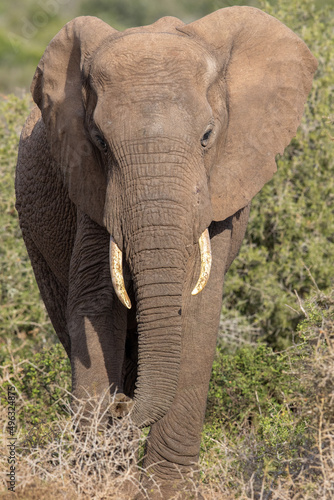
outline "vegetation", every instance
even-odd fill
[[[29,112],[31,100],[27,95],[23,100],[12,96],[4,99],[0,103],[0,178],[1,185],[0,198],[0,259],[1,263],[0,284],[1,303],[0,314],[0,332],[2,343],[8,342],[14,349],[24,342],[28,353],[31,349],[38,350],[44,345],[52,345],[47,341],[52,331],[51,325],[41,301],[25,246],[22,240],[15,208],[14,181],[14,175],[19,136],[22,127]],[[0,362],[4,363],[4,355],[0,352]]]
[[[162,16],[171,15],[179,18],[186,22],[190,22],[210,13],[216,9],[233,5],[250,5],[262,8],[264,0],[170,0],[163,2],[155,2],[151,0],[70,0],[13,0],[0,3],[0,92],[7,93],[11,92],[20,93],[22,88],[28,89],[38,62],[49,42],[65,23],[79,15],[93,15],[99,17],[120,31],[129,27],[150,24]],[[334,0],[317,0],[311,3],[316,8],[324,4],[333,8]],[[290,10],[293,23],[297,19],[306,2],[302,1],[296,13]],[[270,0],[271,4],[276,5],[276,0]],[[275,6],[275,12],[281,13]],[[286,15],[286,8],[281,12]]]
[[[129,27],[151,24],[161,17],[168,15],[176,16],[187,22],[197,19],[215,10],[215,0],[168,0],[168,2],[155,2],[151,0],[61,0],[10,0],[12,1],[0,4],[0,91],[7,93],[15,90],[18,94],[22,88],[28,89],[38,62],[50,40],[62,27],[67,22],[79,15],[95,15],[119,30],[123,30]],[[234,4],[248,3],[242,0],[237,0]],[[224,6],[230,4],[229,0],[225,0]]]
[[[326,295],[318,291],[301,306],[304,318],[298,325],[295,344],[287,350],[277,353],[262,344],[254,348],[240,348],[233,354],[218,354],[214,367],[210,388],[206,421],[202,443],[202,453],[203,483],[216,484],[216,490],[221,492],[223,498],[264,498],[287,499],[299,498],[308,499],[330,499],[333,495],[334,467],[333,444],[334,419],[333,406],[334,370],[334,294]]]
[[[333,288],[334,266],[334,117],[333,113],[334,67],[334,33],[330,26],[333,5],[328,2],[322,7],[309,0],[302,2],[282,0],[275,4],[261,3],[261,7],[301,35],[319,61],[319,67],[298,134],[278,162],[278,173],[255,198],[244,245],[227,276],[219,342],[211,380],[201,454],[201,486],[207,498],[300,498],[333,498],[334,473],[333,450],[334,421],[333,408],[334,374],[334,301]],[[14,200],[14,173],[19,133],[32,103],[29,95],[23,92],[23,97],[3,96],[0,102],[0,366],[1,421],[8,422],[8,386],[15,386],[18,447],[22,481],[17,498],[27,499],[48,496],[51,481],[53,498],[103,498],[122,498],[123,484],[118,473],[133,462],[133,451],[122,449],[111,461],[110,447],[131,437],[136,450],[140,443],[129,422],[118,428],[112,436],[104,428],[81,442],[74,431],[76,419],[69,411],[70,368],[63,349],[57,341],[39,294],[19,229]],[[126,26],[151,22],[161,15],[170,14],[189,20],[226,5],[218,0],[203,2],[170,2],[166,7],[143,0],[134,3],[123,1],[99,2],[55,0],[43,4],[27,0],[19,11],[15,0],[6,8],[0,6],[0,52],[2,91],[9,91],[28,86],[36,64],[48,41],[67,20],[78,14],[96,14],[120,29]],[[2,427],[0,476],[5,489],[7,428]],[[29,38],[23,36],[22,23],[28,19],[36,29]],[[47,9],[48,19],[38,28],[36,13]],[[106,461],[108,469],[114,471],[111,482],[103,472]],[[130,471],[127,477],[134,485],[139,483]],[[13,80],[8,69],[14,64]],[[10,29],[4,30],[3,19]]]
[[[234,354],[222,354],[218,349],[209,392],[207,416],[203,434],[200,467],[200,486],[207,499],[260,498],[303,498],[307,499],[332,498],[334,475],[333,439],[334,425],[333,403],[334,379],[334,293],[328,296],[318,291],[310,300],[300,304],[304,319],[298,325],[295,344],[286,350],[276,354],[269,346],[238,348]],[[58,344],[50,349],[45,349],[26,360],[22,356],[23,348],[14,352],[7,348],[8,360],[1,370],[1,419],[8,422],[6,398],[8,386],[15,387],[17,422],[17,451],[22,477],[17,489],[18,498],[26,499],[47,496],[51,483],[54,498],[128,498],[129,488],[139,488],[139,482],[133,466],[137,452],[142,457],[143,449],[141,439],[129,420],[116,421],[112,429],[106,429],[97,410],[92,416],[92,425],[84,441],[77,432],[80,413],[71,414],[66,388],[70,382],[69,365],[63,349]],[[0,477],[5,478],[7,460],[0,461]],[[7,456],[4,438],[1,451],[2,458]]]
[[[307,296],[312,288],[314,279],[321,290],[329,290],[333,287],[334,273],[334,179],[331,173],[334,162],[334,134],[333,95],[334,83],[333,30],[325,28],[332,15],[329,6],[317,11],[310,0],[293,3],[283,0],[274,8],[267,4],[263,6],[264,10],[278,18],[303,38],[320,63],[305,110],[301,127],[282,157],[278,158],[278,170],[272,181],[265,186],[253,201],[250,220],[242,249],[227,275],[225,287],[225,317],[231,315],[230,311],[246,316],[253,326],[259,327],[266,341],[277,348],[287,347],[301,314],[296,311],[296,291],[300,297]]]

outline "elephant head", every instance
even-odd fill
[[[201,277],[192,284],[193,294],[201,291],[209,278],[210,252],[207,229],[212,221],[224,220],[245,206],[276,171],[275,155],[282,152],[296,132],[316,66],[314,58],[304,43],[283,24],[259,10],[248,7],[225,8],[188,25],[174,18],[165,18],[150,26],[118,32],[97,18],[79,17],[67,24],[50,43],[38,65],[32,85],[33,98],[41,111],[52,155],[62,171],[69,196],[76,206],[110,233],[111,271],[114,287],[124,305],[131,307],[122,276],[122,255],[128,264],[133,282],[139,338],[139,366],[133,419],[140,424],[150,424],[165,414],[172,402],[178,379],[182,330],[182,297],[188,260],[199,242],[203,252]]]

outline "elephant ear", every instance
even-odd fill
[[[82,72],[84,63],[89,60],[92,54],[103,41],[118,32],[99,19],[88,16],[83,16],[74,19],[63,27],[59,33],[55,36],[46,49],[37,67],[31,87],[32,96],[41,111],[47,134],[52,156],[62,170],[70,197],[74,203],[98,223],[102,225],[106,185],[105,175],[87,135],[85,128],[85,112],[82,91]]]
[[[210,186],[214,220],[223,220],[248,204],[252,198],[272,176],[276,170],[275,154],[282,152],[295,134],[303,113],[304,104],[311,87],[313,75],[317,67],[317,62],[303,41],[282,23],[261,11],[251,7],[233,7],[222,9],[182,28],[182,32],[204,43],[216,58],[220,69],[217,88],[227,85],[228,99],[228,122],[227,131],[219,146],[218,160],[211,171]]]

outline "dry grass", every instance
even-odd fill
[[[139,489],[139,476],[135,466],[141,444],[137,428],[132,425],[129,418],[115,419],[112,426],[107,427],[104,423],[105,414],[99,403],[90,417],[90,425],[85,427],[84,432],[79,429],[82,422],[83,407],[79,405],[72,417],[61,416],[58,421],[43,425],[33,427],[24,431],[18,430],[16,448],[18,468],[17,481],[17,498],[41,498],[49,496],[52,490],[52,498],[62,498],[66,499],[79,498],[114,498],[125,499],[129,498],[130,492]],[[4,487],[6,487],[5,473],[9,471],[5,460],[1,462],[1,479]],[[1,453],[1,457],[8,457],[7,446],[9,439],[8,433],[3,442]]]
[[[334,298],[318,295],[313,313],[312,304],[305,310],[306,322],[299,334],[303,347],[300,366],[291,365],[291,377],[298,377],[304,389],[295,397],[296,422],[305,421],[306,448],[295,454],[280,455],[282,448],[276,450],[275,464],[281,460],[280,472],[273,471],[270,456],[273,452],[252,430],[240,429],[240,434],[231,436],[221,428],[218,434],[210,431],[211,438],[204,436],[200,461],[200,488],[205,500],[241,499],[302,500],[318,499],[327,500],[334,499],[334,330],[333,315],[328,313],[334,309]],[[17,429],[16,438],[17,480],[15,493],[7,491],[6,475],[9,469],[7,461],[9,437],[6,425],[8,418],[8,409],[5,404],[1,406],[2,436],[0,448],[0,498],[15,498],[25,500],[48,498],[70,500],[79,498],[128,500],[141,490],[140,479],[145,436],[133,426],[129,417],[114,420],[112,425],[107,427],[104,423],[105,410],[97,403],[84,433],[80,432],[79,425],[84,411],[79,405],[74,415],[68,407],[68,393],[64,390],[64,404],[68,409],[68,414],[60,414],[56,421]],[[3,370],[0,386],[22,375],[22,366],[29,361],[16,361],[12,355],[13,371]],[[17,414],[21,413],[29,402],[18,394],[16,405]]]

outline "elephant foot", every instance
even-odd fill
[[[134,405],[134,400],[122,393],[116,393],[109,407],[109,414],[114,418],[121,418],[126,416],[129,415]]]

